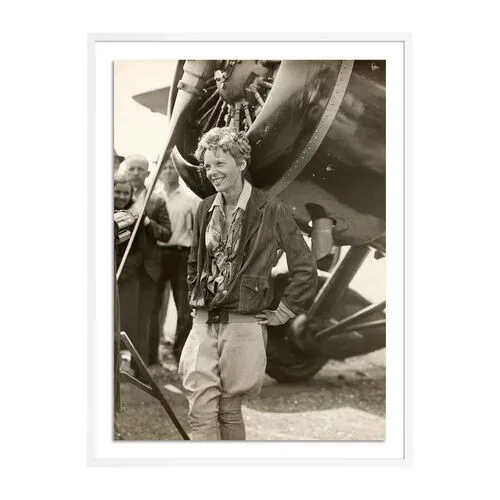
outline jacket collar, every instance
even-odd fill
[[[244,211],[246,210],[249,200],[253,190],[251,184],[245,179],[243,183],[243,188],[241,192],[235,209],[240,208]],[[222,209],[223,203],[222,193],[217,193],[213,202],[210,208],[209,207],[209,212],[211,212],[215,206],[220,206],[218,207]]]
[[[248,241],[249,237],[253,234],[258,227],[261,219],[262,214],[260,208],[267,202],[267,195],[261,190],[250,185],[251,187],[251,193],[246,208],[246,221],[245,229],[247,234],[245,236],[245,242]],[[205,199],[204,202],[208,204],[208,209],[205,209],[204,214],[201,221],[202,231],[206,229],[210,216],[211,209],[213,208],[215,200],[219,192],[211,197]]]

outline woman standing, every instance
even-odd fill
[[[189,401],[189,418],[193,439],[204,440],[224,439],[245,440],[245,429],[241,409],[243,397],[260,393],[266,366],[267,325],[282,325],[303,311],[306,303],[315,296],[317,273],[314,259],[290,213],[282,203],[251,185],[243,176],[250,161],[251,147],[245,135],[230,128],[214,128],[201,138],[196,155],[217,193],[202,201],[196,215],[193,243],[188,263],[188,283],[191,305],[196,311],[193,325],[180,360],[179,373]],[[290,278],[278,307],[274,310],[268,309],[272,301],[271,272],[279,248],[286,253]]]

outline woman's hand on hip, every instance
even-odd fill
[[[254,316],[259,319],[260,319],[259,324],[264,325],[274,326],[278,326],[284,324],[289,318],[282,317],[278,314],[276,310],[265,310],[261,313]]]

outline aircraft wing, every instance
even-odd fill
[[[170,90],[170,86],[165,87],[132,96],[135,101],[149,109],[153,112],[159,113],[168,116],[168,102]]]

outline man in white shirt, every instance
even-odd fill
[[[187,262],[193,238],[193,228],[195,215],[201,199],[195,195],[192,191],[179,181],[179,175],[173,164],[171,159],[169,159],[160,177],[171,224],[172,235],[167,243],[160,241],[156,242],[162,251],[162,272],[157,284],[156,298],[153,306],[150,327],[151,346],[150,357],[150,363],[158,362],[158,348],[161,330],[163,325],[160,324],[162,306],[167,282],[170,281],[171,288],[177,310],[177,321],[173,353],[178,363],[185,343],[192,326],[191,310],[188,299],[187,276]]]

